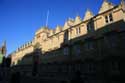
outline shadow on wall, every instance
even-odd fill
[[[116,22],[105,26],[102,28],[98,30],[88,29],[88,34],[87,34],[83,36],[79,36],[76,38],[69,40],[68,30],[64,31],[66,32],[64,36],[64,41],[61,45],[61,48],[42,54],[41,49],[39,49],[36,45],[36,47],[32,53],[25,55],[21,61],[20,60],[20,64],[24,63],[25,65],[29,60],[29,62],[32,66],[32,75],[35,76],[39,73],[46,76],[51,76],[51,78],[54,77],[54,76],[56,72],[56,78],[60,75],[62,75],[62,79],[64,77],[69,76],[73,77],[69,80],[73,80],[70,82],[73,83],[79,80],[79,83],[82,81],[86,82],[93,81],[98,82],[100,83],[105,82],[105,83],[114,81],[119,83],[119,82],[124,75],[125,75],[124,71],[125,57],[125,50],[124,52],[125,46],[125,31],[124,26],[125,28],[125,23],[123,20]],[[46,63],[44,63],[44,58],[46,61]],[[47,73],[47,72],[51,72],[52,73]],[[22,66],[18,65],[19,66],[21,67]],[[91,26],[92,27],[95,25]],[[65,76],[63,76],[64,75],[65,73]],[[41,57],[42,55],[42,59]],[[54,70],[54,74],[53,72]]]
[[[95,31],[94,28],[94,21],[92,19],[88,22],[87,27],[88,34],[76,37],[76,38],[69,40],[69,36],[68,29],[63,32],[65,32],[64,37],[64,41],[61,45],[61,48],[50,51],[43,54],[42,53],[40,48],[39,50],[39,43],[37,43],[34,47],[34,52],[30,53],[25,55],[21,61],[18,63],[22,64],[21,63],[25,64],[28,63],[33,64],[35,60],[41,63],[64,63],[76,61],[80,62],[84,60],[86,58],[92,58],[100,56],[110,55],[114,55],[118,53],[114,53],[116,52],[122,51],[121,48],[125,48],[123,46],[123,42],[125,41],[122,37],[124,36],[124,28],[125,24],[123,20],[107,25],[103,27],[102,28]],[[73,28],[72,26],[70,29]],[[119,53],[123,54],[121,52]],[[118,40],[120,41],[117,41]],[[113,51],[114,50],[116,51]]]

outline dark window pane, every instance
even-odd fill
[[[114,21],[113,20],[112,14],[109,14],[109,17],[110,21]]]
[[[81,28],[79,26],[79,33],[81,33]]]
[[[67,30],[64,35],[64,42],[68,41],[68,30]]]
[[[108,23],[108,16],[105,16],[105,22]]]

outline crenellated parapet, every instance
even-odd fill
[[[37,35],[43,32],[48,32],[49,30],[49,28],[47,27],[42,27],[36,31],[35,34],[36,35]]]
[[[54,35],[54,31],[55,30],[51,29],[49,31],[49,36],[50,36]]]
[[[124,12],[125,10],[125,1],[123,0],[121,0],[121,6],[123,10]]]
[[[16,52],[18,52],[27,48],[31,46],[33,46],[33,41],[30,41],[24,44],[18,48],[17,48]]]
[[[61,32],[62,31],[62,27],[58,25],[57,26],[55,30],[55,34]]]
[[[69,19],[64,23],[63,30],[65,30],[69,28],[74,25],[74,20],[70,19]]]

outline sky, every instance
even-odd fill
[[[40,28],[46,24],[47,12],[49,9],[48,25],[49,27],[54,29],[57,25],[59,25],[63,26],[65,22],[68,18],[73,18],[74,20],[77,15],[79,15],[83,20],[84,16],[84,15],[87,9],[91,10],[95,15],[97,14],[100,8],[103,1],[104,0],[0,0],[0,46],[1,46],[3,41],[6,40],[7,46],[7,54],[9,54],[16,50],[19,47],[27,42],[32,40],[34,37],[35,32]],[[116,5],[120,3],[120,0],[108,0],[108,1],[113,3]]]

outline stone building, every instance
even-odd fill
[[[70,81],[74,79],[73,76],[75,72],[80,71],[82,80],[83,80],[83,83],[119,83],[124,80],[125,70],[124,64],[125,64],[125,31],[125,2],[122,0],[120,4],[119,5],[115,5],[111,3],[106,0],[104,0],[104,1],[97,15],[93,15],[93,13],[89,10],[86,11],[84,19],[82,19],[78,16],[74,19],[68,19],[64,24],[64,26],[60,26],[58,25],[54,30],[47,27],[43,27],[36,31],[35,36],[31,42],[25,44],[19,48],[18,48],[16,52],[12,53],[11,57],[12,59],[12,65],[18,65],[12,67],[13,72],[14,71],[19,71],[24,74],[28,74],[30,77],[34,67],[37,72],[38,76],[39,81],[40,80],[45,78],[45,80],[53,82],[59,81],[58,83],[62,82]],[[37,61],[39,61],[39,66],[38,64],[36,68]],[[35,49],[39,48],[39,51]],[[46,64],[41,64],[43,63],[48,63]]]
[[[38,42],[39,44],[39,48],[41,49],[42,55],[40,55],[40,63],[47,63],[60,62],[58,63],[65,62],[75,62],[84,61],[84,59],[89,57],[90,58],[97,57],[98,60],[98,56],[115,55],[117,54],[122,55],[122,50],[118,50],[116,51],[115,46],[119,45],[122,48],[124,48],[122,40],[123,42],[125,39],[123,36],[125,36],[125,2],[122,0],[120,1],[122,2],[118,5],[115,5],[111,3],[106,0],[104,0],[100,9],[97,15],[93,15],[93,14],[90,10],[86,10],[84,19],[81,19],[80,16],[76,16],[76,18],[74,19],[69,18],[64,24],[64,26],[62,26],[56,25],[58,26],[54,29],[50,29],[49,27],[42,27],[38,30],[35,33],[35,35],[32,41],[27,43],[23,45],[14,52],[13,52],[11,56],[12,60],[12,64],[14,65],[18,64],[19,61],[24,60],[22,59],[28,55],[28,54],[33,53],[34,49],[34,47]],[[31,63],[32,63],[32,60],[30,58]],[[117,52],[119,53],[115,53],[115,52]],[[30,62],[26,62],[29,63],[30,63]],[[120,40],[121,37],[121,41]]]

